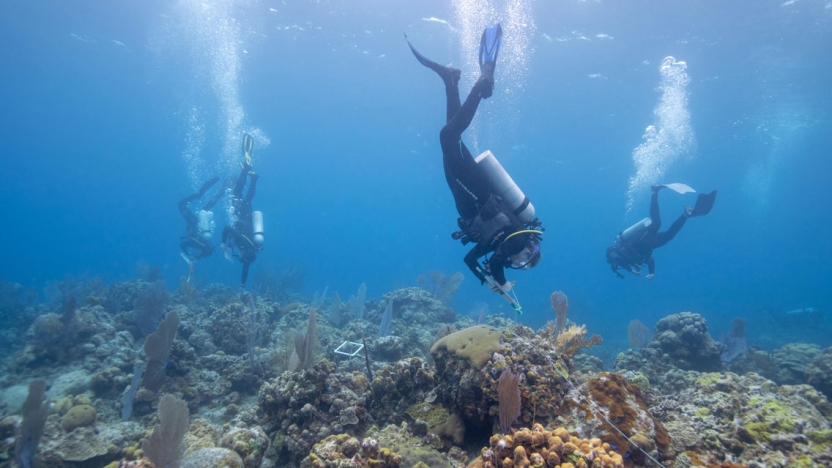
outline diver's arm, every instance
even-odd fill
[[[487,251],[479,245],[477,245],[469,251],[464,258],[464,262],[475,275],[481,282],[481,284],[485,284],[485,278],[481,272],[481,268],[478,261],[479,258],[487,254]]]
[[[500,286],[506,285],[506,280],[505,276],[504,267],[505,260],[501,251],[502,250],[498,248],[490,258],[487,266],[489,271],[491,275],[496,281]]]
[[[655,275],[654,274],[655,268],[655,264],[654,259],[651,254],[651,257],[650,255],[645,262],[648,266],[649,272],[649,276]]]

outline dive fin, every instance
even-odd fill
[[[711,192],[706,194],[700,194],[698,197],[695,205],[691,211],[689,217],[703,216],[708,214],[711,210],[714,204],[717,193],[717,189]]]
[[[233,262],[233,252],[231,248],[231,247],[224,243],[221,244],[221,249],[223,250],[224,256],[229,262]]]
[[[207,181],[206,181],[200,189],[199,193],[200,197],[212,186],[217,182],[219,181],[219,177],[214,177]]]
[[[245,133],[243,140],[243,150],[246,162],[246,164],[250,167],[252,166],[251,155],[253,148],[253,143],[254,145],[253,139],[249,134]]]
[[[502,30],[499,23],[494,26],[485,29],[481,37],[481,42],[479,50],[479,64],[482,71],[484,65],[490,62],[493,63],[490,70],[493,76],[493,69],[496,64],[502,39]]]
[[[662,186],[672,190],[680,194],[693,193],[697,192],[693,188],[683,183],[670,183],[668,184],[663,184]]]
[[[450,84],[457,84],[461,76],[461,71],[453,68],[441,65],[427,58],[415,49],[405,33],[405,39],[413,54],[422,65],[434,71],[445,81],[450,80]]]

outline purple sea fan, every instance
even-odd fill
[[[509,434],[512,424],[520,414],[521,410],[521,395],[519,387],[519,375],[506,368],[499,377],[498,382],[499,415],[500,425],[504,434]]]
[[[724,347],[720,357],[723,362],[730,362],[732,361],[746,352],[748,348],[745,337],[738,336],[728,336],[720,340]]]

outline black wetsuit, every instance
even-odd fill
[[[509,257],[523,250],[529,240],[530,234],[517,234],[504,243],[507,236],[527,228],[491,193],[489,181],[478,166],[472,155],[461,139],[461,135],[470,125],[483,96],[490,96],[492,83],[483,77],[475,84],[464,103],[460,101],[458,82],[454,75],[444,76],[447,105],[447,122],[440,133],[440,142],[443,154],[443,163],[446,180],[451,190],[460,218],[459,223],[464,232],[474,234],[469,238],[478,243],[464,258],[465,263],[482,283],[486,279],[478,270],[479,266],[478,259],[493,252],[486,266],[493,278],[501,285],[506,283],[504,268],[511,265]],[[490,224],[488,232],[470,232],[478,226]],[[501,223],[491,223],[496,217],[505,221]]]
[[[252,167],[245,164],[232,192],[232,204],[234,211],[235,221],[232,226],[225,226],[222,235],[222,242],[228,246],[237,248],[240,254],[235,254],[243,265],[241,277],[241,286],[244,287],[247,280],[250,264],[256,260],[256,255],[260,248],[253,242],[252,209],[251,202],[255,194],[258,175],[251,173],[251,183],[245,197],[242,193],[246,183],[246,179]]]
[[[214,178],[205,183],[199,191],[186,197],[179,201],[178,205],[180,213],[185,220],[186,224],[186,229],[185,236],[181,237],[180,244],[180,248],[185,256],[191,261],[198,260],[212,255],[214,248],[211,242],[203,239],[199,230],[198,221],[198,217],[188,207],[189,203],[202,197],[207,190],[220,179]],[[221,187],[212,199],[203,206],[202,210],[209,211],[217,203],[224,193],[225,189]]]
[[[685,212],[675,220],[669,229],[663,232],[658,232],[661,226],[661,220],[658,199],[658,191],[654,191],[651,196],[650,215],[651,223],[641,236],[623,243],[616,242],[613,246],[607,248],[607,260],[610,264],[613,272],[622,277],[617,269],[623,269],[635,274],[639,273],[642,265],[647,264],[650,275],[654,274],[655,264],[652,254],[653,250],[663,246],[673,239],[683,226],[689,217]]]

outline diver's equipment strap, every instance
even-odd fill
[[[246,236],[242,234],[239,235],[247,241],[256,249],[258,248],[251,239],[250,239]]]
[[[504,239],[502,243],[504,243],[509,239],[514,236],[519,234],[530,233],[539,235],[543,235],[543,232],[538,230],[519,230],[509,235]]]
[[[515,216],[519,216],[527,207],[530,203],[530,199],[526,196],[525,196],[523,201],[517,208],[513,210],[513,212]]]

